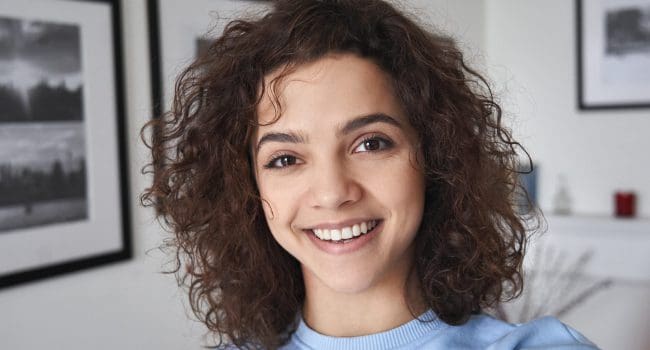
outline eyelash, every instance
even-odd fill
[[[288,153],[283,153],[273,157],[269,162],[264,165],[264,169],[281,170],[287,168],[296,164],[298,158]],[[380,144],[379,149],[374,150],[370,150],[354,153],[375,152],[380,152],[384,151],[393,147],[393,142],[383,137],[376,135],[370,135],[362,139],[355,148],[355,151],[369,141],[378,141]],[[287,163],[289,158],[294,163],[292,164],[277,166],[276,165],[277,162],[282,162],[283,158]]]
[[[355,150],[369,141],[377,141],[383,144],[383,147],[381,144],[379,149],[375,150],[369,150],[364,152],[380,152],[392,148],[393,144],[393,142],[386,138],[382,137],[378,135],[369,135],[371,136],[364,137],[355,148]]]
[[[297,160],[297,159],[294,155],[284,153],[273,157],[269,162],[264,165],[264,168],[267,169],[277,170],[281,170],[290,166],[294,165]],[[294,164],[282,166],[277,166],[274,164],[283,159],[284,158],[289,158],[294,160]]]

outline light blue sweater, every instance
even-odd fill
[[[521,325],[512,325],[485,315],[472,316],[468,322],[460,326],[451,326],[439,320],[431,310],[416,319],[396,328],[380,333],[355,337],[333,337],[320,334],[308,327],[302,320],[288,343],[280,349],[285,350],[333,350],[412,349],[478,349],[501,350],[522,349],[587,350],[597,349],[597,347],[576,331],[552,317],[541,318]]]

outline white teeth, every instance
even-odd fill
[[[366,222],[362,222],[360,226],[360,229],[361,233],[365,233],[364,234],[368,232],[368,228]]]
[[[372,221],[362,222],[348,227],[344,227],[340,229],[312,229],[315,236],[322,240],[327,240],[338,241],[350,239],[365,234],[370,231],[377,226],[378,222],[377,220],[370,220]]]
[[[354,224],[352,228],[352,233],[354,237],[358,237],[361,233],[361,232],[360,228],[358,224]]]
[[[342,239],[349,239],[353,237],[352,233],[352,229],[350,227],[346,227],[342,229],[341,232]]]

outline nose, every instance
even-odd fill
[[[362,196],[362,188],[357,177],[350,169],[340,162],[330,162],[322,166],[313,168],[313,174],[310,189],[310,196],[311,206],[315,208],[332,209],[337,209],[349,205],[358,201]]]

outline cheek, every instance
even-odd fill
[[[286,186],[280,186],[277,184],[260,181],[260,194],[265,215],[267,222],[272,230],[279,225],[289,225],[291,219],[295,214],[295,205],[297,201],[293,196],[293,191],[289,190]]]
[[[262,205],[264,212],[265,217],[266,219],[269,223],[274,220],[275,216],[275,211],[273,208],[273,206],[266,197],[262,194],[261,197]]]
[[[293,219],[296,215],[296,200],[290,197],[292,192],[285,188],[281,189],[276,185],[265,187],[262,185],[260,188],[260,194],[267,225],[274,240],[286,251],[290,254],[295,257],[297,252],[295,236],[292,226]]]
[[[260,184],[260,195],[264,212],[267,222],[269,222],[269,226],[276,219],[278,208],[277,202],[278,201],[274,193],[265,188],[266,186]]]
[[[278,201],[273,194],[267,191],[263,191],[260,187],[260,192],[262,204],[267,225],[271,233],[274,238],[280,245],[284,247],[283,240],[281,233],[284,231],[281,226],[280,219],[279,221],[280,216],[281,208],[276,204]]]
[[[385,202],[389,203],[397,209],[412,210],[416,210],[424,205],[424,194],[425,190],[424,177],[421,171],[414,168],[411,163],[404,161],[396,165],[385,169],[382,176],[376,180],[375,186],[379,191]]]

